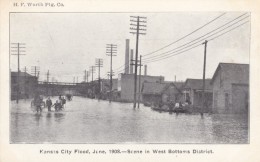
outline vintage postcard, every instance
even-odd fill
[[[204,10],[197,3],[211,4],[203,1],[193,2],[195,8],[184,7],[186,3],[164,1],[170,6],[183,6],[179,8],[168,9],[167,5],[155,2],[147,3],[148,8],[138,3],[112,1],[104,2],[33,1],[3,1],[1,6],[1,124],[0,161],[49,161],[55,158],[64,161],[117,161],[126,160],[143,161],[159,159],[166,161],[214,160],[219,161],[260,161],[258,154],[259,143],[257,127],[259,111],[257,99],[259,86],[257,86],[259,57],[256,53],[259,49],[259,26],[257,2],[234,1],[217,3],[214,9]],[[139,4],[140,8],[128,9],[127,4],[132,7]],[[106,9],[103,5],[112,2]],[[242,2],[245,6],[241,7]]]

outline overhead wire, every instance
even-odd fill
[[[187,49],[188,50],[180,51],[179,53],[172,55],[171,55],[167,57],[162,58],[158,58],[154,60],[147,61],[143,61],[146,63],[150,63],[159,61],[175,56],[183,53],[190,50],[195,48],[203,44],[201,44],[201,43],[199,44]],[[208,40],[208,42],[218,38],[218,37],[222,36],[227,33],[228,33],[237,28],[249,22],[250,21],[247,21],[243,23],[238,25],[239,26],[236,26],[229,30],[216,36],[217,37],[214,37]]]
[[[171,43],[157,50],[143,55],[143,57],[147,57],[145,56],[150,55],[157,52],[170,46],[189,36],[203,28],[208,25],[215,21],[226,14],[227,13],[223,13],[221,14],[215,18],[203,25],[193,31],[186,35]],[[126,64],[122,65],[119,67],[114,70],[116,70],[120,69],[125,66],[125,65]]]
[[[228,22],[223,25],[222,25],[211,31],[191,41],[175,48],[168,51],[164,52],[160,54],[155,55],[148,58],[144,58],[144,60],[146,60],[157,57],[162,57],[160,56],[166,55],[170,53],[172,53],[172,51],[176,51],[175,50],[180,48],[184,46],[186,46],[195,41],[199,42],[201,40],[199,39],[203,39],[201,38],[205,39],[215,34],[219,33],[219,31],[205,38],[202,37],[204,37],[210,34],[211,33],[216,31],[231,23],[235,21],[242,16],[244,16],[244,14],[236,18],[231,21]],[[221,31],[226,29],[240,22],[250,16],[247,16],[243,18],[221,30]],[[197,41],[198,39],[199,41]]]
[[[190,33],[184,36],[169,44],[158,49],[154,51],[143,55],[143,57],[145,57],[149,55],[153,54],[170,46],[180,41],[181,40],[182,40],[187,37],[198,31],[208,25],[215,21],[226,14],[227,13],[222,13],[222,14],[218,16],[212,20],[201,26]]]

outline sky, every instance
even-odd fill
[[[130,34],[130,16],[142,16],[147,17],[146,35],[140,35],[139,44],[139,55],[143,55],[143,62],[148,66],[147,75],[164,76],[166,81],[173,81],[176,75],[177,81],[184,81],[188,78],[202,78],[203,74],[203,64],[204,46],[202,43],[205,39],[198,40],[198,47],[174,56],[170,54],[166,57],[163,53],[177,48],[219,27],[245,13],[244,12],[205,12],[168,12],[158,13],[10,13],[10,43],[25,43],[25,55],[20,56],[20,69],[24,69],[25,65],[31,74],[31,66],[40,66],[40,81],[46,80],[46,76],[48,69],[50,72],[50,81],[55,80],[62,82],[73,82],[73,77],[78,78],[78,82],[83,81],[84,75],[84,70],[89,70],[89,67],[95,65],[95,58],[102,58],[104,61],[101,71],[101,77],[105,77],[110,68],[110,57],[106,55],[106,44],[117,44],[117,56],[113,56],[113,68],[117,78],[117,73],[122,72],[124,63],[125,59],[125,45],[126,39],[130,39],[130,48],[135,50],[136,35]],[[212,78],[217,66],[220,62],[235,63],[244,63],[249,64],[250,58],[250,13],[246,13],[243,17],[234,22],[234,27],[245,22],[247,23],[207,43],[207,51],[206,78]],[[17,56],[10,54],[10,67],[11,71],[17,71]],[[214,19],[223,14],[224,15],[192,34],[177,42],[176,41]],[[155,58],[164,58],[164,55],[166,59],[154,62],[147,62],[149,57]],[[159,51],[149,55],[148,54],[172,43],[173,44]],[[98,76],[97,69],[94,75],[95,80]],[[222,33],[232,28],[231,26],[222,32]],[[209,39],[221,33],[221,32],[209,38]]]

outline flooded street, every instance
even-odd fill
[[[148,107],[143,107],[143,105],[138,109],[133,109],[132,104],[126,103],[109,103],[108,101],[96,100],[80,97],[74,97],[72,101],[68,101],[64,111],[56,112],[48,112],[46,107],[41,114],[37,114],[30,109],[30,100],[20,100],[18,105],[13,100],[11,103],[10,130],[10,142],[13,143],[123,143],[127,142],[134,143],[248,143],[248,122],[247,115],[233,115],[215,114],[213,115],[205,114],[203,119],[199,114],[178,114],[160,113],[152,110]],[[54,103],[57,97],[51,99]]]

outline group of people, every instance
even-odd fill
[[[66,101],[65,97],[59,96],[59,99],[53,104],[51,99],[50,98],[49,96],[48,99],[46,101],[46,106],[48,107],[48,111],[51,111],[51,107],[54,107],[55,111],[59,111],[65,108],[66,102]]]
[[[38,114],[38,112],[42,112],[42,107],[45,107],[45,102],[43,100],[43,96],[36,94],[34,97],[33,101],[31,103],[31,107],[35,107],[35,108],[37,112]]]
[[[65,97],[64,97],[60,95],[58,99],[53,105],[51,98],[50,100],[50,98],[49,96],[45,102],[44,103],[43,96],[39,95],[35,95],[35,96],[32,102],[31,103],[31,107],[33,107],[34,106],[37,112],[38,114],[38,112],[42,112],[42,108],[47,106],[49,112],[50,110],[51,112],[51,107],[54,107],[55,111],[59,111],[65,108],[66,102],[66,101]]]

